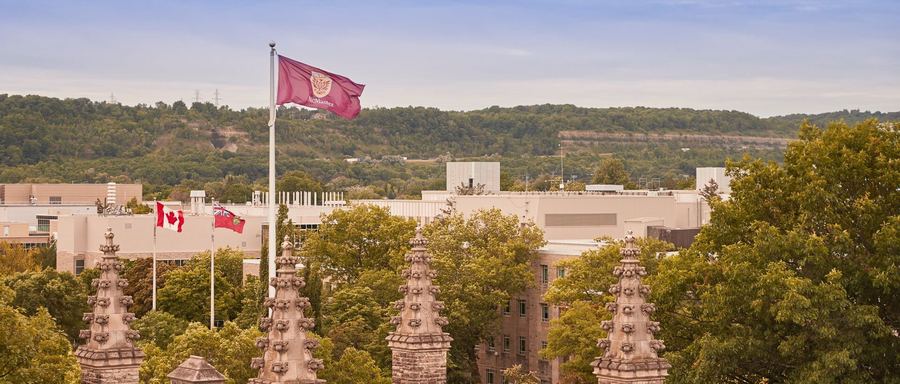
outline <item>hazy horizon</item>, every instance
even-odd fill
[[[253,3],[200,1],[187,3],[163,2],[149,5],[113,2],[0,2],[0,93],[108,100],[112,94],[118,102],[129,105],[182,100],[190,105],[199,90],[200,102],[212,101],[217,88],[223,104],[238,109],[268,105],[268,42],[275,39],[280,54],[344,75],[367,85],[362,97],[363,108],[419,106],[466,111],[498,106],[569,104],[585,107],[644,107],[736,110],[762,117],[799,113],[810,114],[854,109],[887,112],[900,110],[900,28],[887,28],[900,18],[900,2],[866,1],[850,4],[834,1],[661,0],[623,3],[610,1],[434,2],[391,1],[314,3],[264,2]]]

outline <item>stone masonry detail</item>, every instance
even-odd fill
[[[392,351],[392,383],[397,384],[437,384],[446,383],[447,354],[452,340],[448,333],[443,332],[442,327],[448,324],[447,318],[438,315],[445,305],[434,298],[439,292],[439,287],[431,285],[436,273],[430,269],[431,256],[427,251],[427,242],[419,228],[414,239],[410,241],[412,248],[405,258],[410,264],[410,268],[402,272],[402,276],[407,279],[407,283],[399,288],[405,297],[395,303],[395,308],[400,311],[400,316],[393,317],[391,321],[398,328],[386,338]]]
[[[324,383],[325,381],[317,378],[316,372],[324,367],[322,360],[313,358],[312,352],[318,345],[318,341],[308,336],[307,332],[312,330],[315,325],[314,319],[305,317],[303,310],[310,307],[309,298],[299,296],[298,289],[306,285],[304,280],[297,276],[296,265],[300,260],[293,255],[293,244],[286,236],[282,246],[282,256],[275,259],[277,265],[276,276],[270,279],[270,284],[276,288],[274,297],[266,298],[264,305],[271,309],[271,316],[260,318],[260,329],[268,335],[257,339],[256,344],[263,352],[263,358],[253,358],[251,366],[260,370],[258,377],[250,380],[249,384],[272,384],[276,383],[307,384]]]
[[[598,378],[598,384],[663,384],[671,364],[657,354],[664,349],[663,341],[654,339],[654,334],[660,330],[659,323],[650,320],[650,316],[655,310],[655,305],[645,302],[650,292],[650,287],[641,284],[641,276],[646,275],[646,269],[641,266],[638,257],[640,249],[635,246],[635,238],[629,230],[625,237],[625,246],[619,251],[622,257],[620,266],[616,267],[612,273],[620,279],[608,290],[617,297],[615,303],[608,303],[606,307],[613,315],[612,320],[603,321],[602,328],[607,331],[608,338],[599,340],[598,346],[606,350],[605,354],[593,363],[594,373]]]
[[[191,355],[183,362],[166,376],[170,379],[171,384],[225,384],[227,378],[210,365],[206,359],[200,356]]]
[[[88,303],[92,308],[92,312],[84,314],[84,319],[91,328],[80,331],[80,337],[85,339],[85,344],[78,347],[75,354],[82,371],[81,382],[85,384],[137,384],[139,380],[139,368],[145,355],[134,343],[139,337],[138,332],[131,329],[129,324],[136,319],[134,314],[127,312],[127,307],[133,304],[132,297],[123,295],[123,288],[129,286],[126,279],[119,277],[125,266],[118,258],[116,254],[120,247],[113,242],[114,236],[110,227],[105,234],[105,244],[99,248],[104,253],[97,266],[101,272],[100,278],[92,280],[92,287],[97,288],[96,295],[88,297]]]

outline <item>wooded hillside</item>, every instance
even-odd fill
[[[844,111],[818,115],[796,115],[762,118],[738,111],[695,110],[682,108],[583,108],[570,105],[538,105],[459,112],[419,107],[365,109],[356,120],[349,121],[314,111],[281,107],[277,126],[279,173],[302,170],[334,189],[366,187],[379,196],[414,195],[423,188],[442,187],[443,169],[439,161],[455,159],[501,160],[507,180],[558,176],[558,156],[561,141],[567,154],[566,177],[588,178],[601,158],[612,155],[623,160],[633,179],[669,179],[690,176],[694,167],[721,165],[726,158],[747,154],[767,159],[780,160],[784,139],[792,139],[804,118],[820,125],[840,118],[851,124],[869,118],[900,120],[900,113]],[[0,94],[0,182],[48,181],[75,182],[139,181],[145,184],[145,192],[168,195],[177,185],[199,187],[211,182],[223,183],[228,175],[245,184],[257,183],[266,175],[267,109],[251,108],[238,111],[208,103],[183,103],[128,106],[87,100]],[[350,157],[363,159],[353,166],[343,160]],[[749,146],[743,144],[742,136],[753,136]]]

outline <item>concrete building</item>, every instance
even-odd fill
[[[500,192],[500,162],[448,162],[446,165],[446,191],[451,192],[455,192],[457,187],[464,186],[470,188],[477,186],[480,184],[484,185],[484,193],[496,193]]]
[[[116,204],[124,204],[134,197],[140,203],[143,197],[141,184],[123,184],[109,183],[107,184],[0,184],[0,204],[6,205],[65,204],[70,205],[74,204],[78,205],[85,204],[93,205],[98,200]]]
[[[78,274],[86,268],[92,268],[101,255],[89,240],[101,236],[107,227],[113,228],[123,247],[118,253],[120,257],[130,259],[152,257],[154,249],[154,231],[156,219],[155,214],[113,216],[94,214],[75,214],[60,216],[54,222],[57,234],[57,270]],[[243,251],[250,258],[259,258],[266,231],[267,212],[265,206],[239,205],[229,205],[225,207],[247,221],[242,234],[226,229],[213,229],[212,205],[194,206],[200,212],[193,216],[189,210],[190,206],[183,206],[175,202],[172,208],[185,210],[185,222],[182,233],[156,228],[156,251],[158,260],[182,263],[198,253],[211,250],[215,234],[215,247],[219,249],[227,247]],[[329,213],[338,206],[313,205],[291,205],[287,217],[299,226],[317,226],[323,213]],[[254,267],[252,259],[245,268],[248,274],[258,274],[258,260]]]
[[[49,244],[51,240],[49,233],[35,233],[29,230],[29,225],[25,223],[7,222],[0,222],[0,242],[5,242],[11,244],[19,244],[28,249],[45,246]]]
[[[708,206],[695,191],[662,191],[631,190],[619,192],[500,192],[489,195],[454,195],[441,192],[423,191],[423,200],[367,200],[351,201],[350,204],[371,204],[387,208],[394,215],[412,218],[424,225],[451,208],[466,215],[481,209],[500,209],[506,214],[514,214],[523,221],[531,221],[545,231],[545,239],[550,240],[591,239],[600,236],[622,237],[629,229],[642,236],[646,236],[648,227],[659,226],[674,228],[687,228],[698,227],[707,221],[709,216]]]
[[[731,177],[726,174],[724,167],[701,167],[696,169],[696,190],[702,190],[705,185],[711,180],[715,181],[719,186],[718,191],[726,195],[731,195],[731,190],[730,185]]]

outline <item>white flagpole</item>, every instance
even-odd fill
[[[214,239],[215,223],[215,205],[213,205],[213,211],[211,227],[211,244],[210,267],[210,316],[210,329],[215,329],[215,264],[214,260],[216,251]]]
[[[275,277],[276,271],[275,265],[276,245],[276,213],[275,206],[276,200],[275,185],[275,121],[276,117],[275,94],[275,41],[269,43],[270,49],[270,106],[269,129],[269,169],[268,180],[269,182],[268,191],[268,274],[269,278]],[[275,288],[269,284],[268,293],[269,297],[275,297]],[[268,282],[263,282],[263,284],[268,284]]]
[[[153,224],[153,243],[152,266],[152,310],[155,311],[157,307],[157,225],[155,221],[151,220]],[[157,216],[159,213],[155,211],[159,210],[158,209],[156,200],[154,200],[154,212]]]

